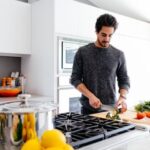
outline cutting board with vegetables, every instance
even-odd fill
[[[145,117],[142,119],[137,119],[136,120],[137,114],[136,112],[131,110],[127,110],[127,111],[121,114],[119,114],[120,118],[124,121],[129,122],[140,124],[145,124],[150,125],[150,118]],[[106,118],[106,116],[108,112],[104,112],[100,113],[94,114],[94,116],[104,118]]]

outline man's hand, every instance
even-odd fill
[[[119,97],[118,101],[117,101],[115,106],[117,110],[119,106],[120,107],[121,105],[121,111],[122,113],[126,111],[127,109],[127,105],[124,98],[120,97]]]
[[[101,104],[100,98],[99,100],[96,96],[92,95],[89,99],[89,103],[92,107],[96,109],[101,107],[102,103]]]

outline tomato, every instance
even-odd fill
[[[146,117],[150,118],[150,112],[145,112],[146,116]]]
[[[135,118],[140,119],[142,119],[147,115],[143,112],[137,112],[137,117]]]

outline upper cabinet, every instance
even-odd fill
[[[27,54],[31,54],[31,8],[30,4],[14,0],[0,0],[0,55],[11,56],[22,55]]]

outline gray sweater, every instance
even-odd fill
[[[86,87],[100,99],[103,104],[107,104],[112,105],[115,103],[116,99],[116,89],[115,84],[116,86],[116,78],[118,82],[119,89],[124,89],[128,90],[130,86],[129,79],[128,75],[127,74],[126,64],[124,54],[123,52],[117,49],[110,45],[109,48],[100,48],[96,47],[94,43],[91,43],[87,45],[79,48],[74,58],[74,61],[72,73],[70,81],[73,86],[77,87],[80,83],[84,83]],[[83,95],[80,99],[81,104],[85,107],[89,109],[94,110],[89,104],[88,98]]]

